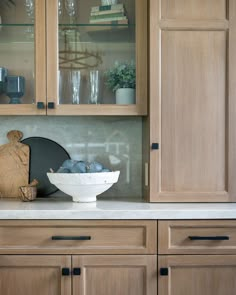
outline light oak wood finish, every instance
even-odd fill
[[[40,0],[36,0],[35,3],[35,86],[36,102],[43,102],[45,105],[45,110],[38,109],[34,106],[37,110],[38,115],[46,114],[46,77],[46,21],[45,23],[46,15],[46,6],[45,1]]]
[[[0,221],[0,252],[6,254],[24,254],[28,253],[35,254],[120,254],[153,254],[157,253],[157,222],[155,221],[68,221],[32,221],[28,222],[20,221],[16,222],[12,221]],[[52,240],[52,236],[90,236],[92,240],[84,240],[80,241],[70,240]]]
[[[29,255],[25,256],[10,255],[12,256],[0,255],[0,294],[9,295],[58,295],[71,295],[71,277],[62,276],[61,272],[63,267],[71,267],[71,256],[33,256]]]
[[[161,18],[166,19],[191,19],[189,20],[212,19],[214,20],[219,19],[225,19],[227,16],[227,0],[165,0],[161,2]]]
[[[74,294],[89,295],[111,295],[109,294],[118,295],[157,295],[157,282],[156,278],[157,274],[157,256],[155,255],[148,256],[144,255],[138,255],[134,256],[130,255],[123,256],[119,255],[113,256],[108,255],[99,256],[96,255],[92,256],[73,256],[72,261],[73,267],[81,267],[81,276],[73,276],[73,288]]]
[[[181,295],[185,294],[192,295],[200,295],[204,294],[211,295],[231,295],[236,293],[236,271],[235,273],[236,266],[236,255],[220,255],[222,256],[214,255],[205,256],[197,255],[179,255],[175,256],[169,255],[171,256],[159,256],[158,261],[158,268],[168,268],[169,273],[168,276],[161,276],[159,271],[158,278],[158,294],[163,295]]]
[[[161,65],[161,61],[160,56],[161,52],[161,48],[159,45],[161,38],[161,31],[159,28],[159,7],[160,3],[159,0],[150,0],[149,13],[150,13],[149,42],[150,46],[149,47],[149,93],[149,121],[147,125],[147,131],[151,135],[148,137],[149,141],[148,147],[150,151],[149,166],[149,181],[148,186],[146,189],[146,199],[151,202],[156,201],[160,188],[160,163],[161,151],[152,150],[151,147],[152,143],[160,143],[161,133],[161,127],[160,123],[161,119],[161,101],[160,97],[161,87],[161,77],[160,73]]]
[[[205,221],[199,220],[195,221],[185,220],[178,220],[174,221],[158,221],[158,230],[159,234],[158,239],[158,253],[163,254],[236,254],[236,220],[226,220],[228,221],[218,220],[211,221],[209,220]],[[228,237],[230,240],[190,240],[190,236],[205,237]]]
[[[147,52],[148,48],[148,25],[147,27],[148,19],[147,11],[148,9],[148,1],[136,0],[135,5],[136,12],[135,10],[136,20],[136,32],[135,36],[136,42],[136,108],[139,115],[147,115],[147,95],[148,97],[147,88],[147,84],[148,56]]]
[[[151,34],[150,71],[151,75],[150,90],[150,144],[157,141],[160,145],[160,151],[150,151],[150,201],[165,202],[173,201],[182,202],[222,202],[235,201],[236,195],[236,187],[232,183],[236,173],[235,168],[236,155],[232,144],[236,142],[234,131],[235,121],[234,105],[235,91],[233,87],[235,72],[232,62],[235,58],[236,42],[234,35],[236,25],[235,6],[235,0],[223,1],[187,1],[181,0],[177,1],[165,0],[159,1],[151,0]]]
[[[0,196],[6,198],[17,198],[19,195],[19,186],[27,186],[29,179],[29,153],[30,151],[28,146],[19,142],[23,136],[23,133],[17,130],[12,130],[7,133],[7,137],[9,141],[9,143],[0,146]]]
[[[140,115],[140,113],[136,105],[114,105],[110,104],[90,105],[83,104],[79,105],[62,104],[58,104],[55,109],[50,109],[50,112],[47,114],[53,115],[57,115],[64,116],[69,115],[74,116],[78,115],[83,116],[93,115],[98,116],[105,116],[107,115],[112,116],[116,115],[119,116],[123,116],[130,115],[135,116]]]

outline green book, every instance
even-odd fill
[[[112,4],[114,5],[109,5],[97,6],[91,7],[91,12],[106,11],[112,10],[116,10],[123,9],[124,8],[124,4]]]

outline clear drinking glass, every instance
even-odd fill
[[[81,72],[78,70],[73,70],[70,72],[71,90],[72,100],[72,104],[79,104],[80,102],[80,94],[81,76]]]
[[[91,104],[96,104],[100,103],[100,72],[97,70],[90,70],[89,73],[89,91],[90,89],[89,102]]]
[[[25,5],[26,13],[31,24],[35,23],[34,22],[34,15],[35,5],[34,0],[25,0]],[[31,26],[26,30],[26,34],[27,33],[29,37],[33,37],[34,33],[34,30],[32,26]]]

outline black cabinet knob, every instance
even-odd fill
[[[45,102],[37,102],[37,109],[44,109],[45,108],[44,103]]]
[[[73,275],[80,275],[81,273],[81,269],[79,268],[73,268]]]
[[[48,109],[54,109],[55,107],[55,103],[53,102],[48,102]]]
[[[152,143],[151,148],[153,150],[158,150],[159,148],[159,143]]]
[[[70,274],[70,269],[68,268],[62,268],[62,276],[69,276]]]
[[[168,268],[160,268],[160,275],[163,276],[168,276]]]

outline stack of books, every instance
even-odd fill
[[[105,24],[109,25],[118,24],[128,24],[128,19],[126,15],[125,14],[125,9],[124,4],[116,4],[112,5],[108,5],[98,6],[91,7],[91,11],[89,20],[91,24]]]

